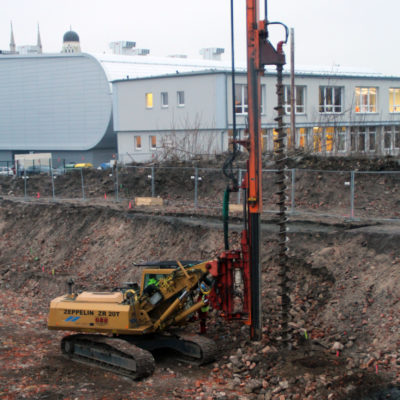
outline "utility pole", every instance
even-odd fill
[[[290,28],[290,60],[291,92],[291,96],[290,100],[291,104],[291,113],[290,117],[291,125],[291,144],[290,148],[295,151],[296,145],[296,136],[295,113],[295,59],[295,55],[294,51],[295,45],[294,32],[294,28]]]

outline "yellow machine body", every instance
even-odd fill
[[[127,289],[115,292],[83,292],[79,294],[71,293],[56,298],[51,301],[48,322],[48,329],[92,333],[100,333],[134,335],[141,335],[154,332],[161,331],[167,326],[182,324],[188,316],[196,311],[205,304],[201,301],[195,303],[190,295],[208,273],[207,262],[184,268],[178,261],[179,268],[147,268],[143,270],[140,286],[135,289]],[[151,280],[158,282],[153,293],[145,291]]]

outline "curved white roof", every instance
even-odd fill
[[[219,61],[173,57],[161,57],[130,55],[116,55],[104,54],[102,55],[93,55],[102,65],[110,81],[131,78],[129,79],[181,73],[204,71],[230,71],[229,64]],[[238,69],[243,72],[246,70],[242,67]]]
[[[0,150],[89,150],[106,141],[105,136],[112,136],[112,101],[109,80],[97,59],[87,54],[45,54],[25,56],[18,55],[0,56]]]

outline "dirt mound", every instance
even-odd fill
[[[400,250],[398,246],[400,234],[397,226],[309,225],[297,221],[291,232],[289,267],[290,271],[292,350],[286,350],[280,337],[279,324],[280,319],[279,274],[276,237],[271,226],[263,226],[262,273],[263,340],[255,343],[249,343],[248,328],[238,323],[226,324],[215,314],[211,316],[209,335],[217,341],[222,355],[214,365],[195,369],[181,366],[168,360],[160,360],[153,377],[143,382],[133,383],[107,373],[76,365],[60,357],[57,343],[63,334],[47,332],[46,315],[50,299],[65,292],[67,277],[74,276],[78,289],[113,289],[125,281],[138,281],[140,270],[134,263],[160,259],[208,259],[220,254],[223,244],[223,234],[218,221],[193,217],[187,220],[172,216],[148,215],[80,204],[35,204],[2,200],[0,206],[0,298],[4,312],[0,317],[1,345],[0,358],[5,366],[0,373],[3,398],[63,398],[64,392],[71,392],[74,398],[129,398],[140,389],[142,399],[200,398],[231,399],[243,398],[294,399],[353,399],[359,386],[373,387],[400,380],[399,342],[397,332],[400,321]],[[239,232],[231,232],[232,246],[238,243]]]

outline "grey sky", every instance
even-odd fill
[[[110,52],[108,42],[120,40],[134,40],[139,48],[149,48],[153,56],[163,56],[171,54],[186,54],[192,57],[199,57],[199,49],[203,47],[225,47],[225,60],[230,58],[230,0],[39,0],[0,0],[1,7],[0,20],[0,49],[8,49],[10,38],[10,21],[12,21],[17,45],[36,44],[37,26],[39,22],[44,52],[59,52],[62,44],[62,36],[71,26],[80,36],[82,51],[92,53]],[[369,0],[268,0],[270,21],[281,21],[296,31],[296,61],[298,65],[321,65],[333,68],[337,65],[369,69],[388,74],[400,75],[400,61],[398,25],[400,0],[384,0],[380,2]],[[236,48],[238,62],[245,59],[245,0],[235,0]],[[270,35],[273,43],[281,37],[282,30]],[[260,0],[261,10],[263,15],[264,0]]]

